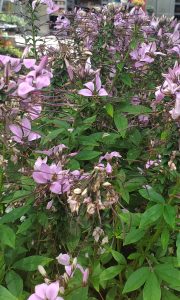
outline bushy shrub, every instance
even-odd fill
[[[36,45],[36,31],[32,32],[32,50],[36,58],[26,58],[30,49],[26,48],[21,59],[1,55],[1,102],[0,109],[1,127],[0,186],[1,200],[0,239],[1,247],[0,266],[0,299],[59,300],[131,299],[158,300],[178,299],[178,292],[180,288],[180,274],[178,269],[180,262],[180,236],[178,232],[178,206],[180,194],[179,162],[180,76],[180,68],[178,61],[180,52],[179,35],[179,24],[175,19],[148,17],[138,5],[130,10],[123,5],[110,5],[87,12],[80,9],[73,12],[59,15],[56,22],[55,31],[59,46],[59,50],[44,46],[39,49]],[[36,21],[39,2],[34,0],[30,11]],[[59,9],[52,2],[40,1],[48,5],[48,14]]]

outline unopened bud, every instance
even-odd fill
[[[82,195],[82,196],[86,196],[87,194],[87,188],[83,190]]]
[[[44,277],[48,276],[47,275],[46,271],[42,265],[38,265],[38,270],[40,274]]]
[[[77,265],[77,258],[76,256],[73,260],[72,266],[74,270],[75,269]]]
[[[79,188],[75,188],[77,189],[74,189],[73,193],[74,191],[74,194],[79,195],[81,194],[82,190]]]
[[[68,275],[66,274],[68,273],[64,273],[63,277],[65,281],[65,283],[68,283],[69,279]]]
[[[107,187],[111,186],[111,183],[107,182],[104,182],[103,185],[105,187]]]

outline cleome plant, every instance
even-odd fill
[[[48,0],[27,2],[28,20],[31,24],[31,34],[27,46],[21,56],[0,55],[0,250],[0,300],[179,300],[180,282],[180,235],[179,231],[180,169],[180,69],[179,61],[180,49],[180,24],[173,18],[149,16],[142,9],[143,1],[135,1],[133,9],[124,4],[116,5],[112,3],[106,6],[89,10],[77,9],[71,12],[62,12],[58,5]],[[47,15],[56,12],[57,18],[54,25],[53,33],[57,42],[56,46],[36,43],[39,38],[38,12],[41,5],[46,5]]]

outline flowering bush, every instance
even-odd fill
[[[136,6],[129,10],[128,6],[112,4],[86,12],[81,9],[68,13],[60,13],[55,24],[55,34],[58,41],[59,49],[40,45],[40,50],[36,43],[36,30],[32,31],[32,45],[26,48],[21,59],[1,55],[0,104],[1,136],[0,175],[1,212],[0,225],[0,299],[17,300],[76,300],[114,299],[161,300],[177,299],[180,286],[180,236],[178,232],[178,205],[180,197],[179,155],[180,143],[179,137],[180,105],[180,67],[178,61],[180,53],[180,39],[179,24],[175,19],[148,17],[141,8],[143,1],[135,1]],[[38,20],[37,13],[39,5],[46,5],[48,14],[59,9],[52,1],[33,1],[28,10],[32,17],[31,21]],[[34,58],[28,58],[29,51],[34,52]]]

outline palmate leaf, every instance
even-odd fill
[[[12,248],[15,248],[15,242],[16,236],[14,232],[9,226],[5,225],[0,225],[0,245],[4,245],[8,246]]]
[[[161,298],[161,289],[160,284],[157,278],[157,277],[154,272],[151,272],[148,277],[145,284],[143,291],[143,300],[160,300]]]
[[[6,278],[5,278],[7,286],[9,290],[13,295],[17,297],[20,296],[23,290],[23,282],[22,278],[14,271],[13,270],[9,271],[6,275]]]
[[[37,270],[38,265],[40,265],[44,266],[50,263],[53,259],[47,257],[35,255],[36,256],[30,256],[22,259],[14,263],[12,267],[15,269],[27,271],[33,271]]]
[[[114,278],[115,277],[119,274],[120,274],[123,268],[123,266],[121,265],[116,265],[118,266],[113,266],[106,269],[102,271],[102,273],[100,275],[100,280],[103,281],[109,280]]]
[[[17,298],[8,291],[9,290],[4,287],[0,285],[0,300],[18,300],[18,298]]]
[[[128,126],[128,121],[126,117],[120,113],[116,111],[114,114],[114,122],[116,126],[116,127],[120,134],[123,138],[125,137]]]
[[[180,288],[180,271],[169,264],[160,264],[155,267],[155,271],[158,277],[162,280],[173,286],[179,286]]]
[[[131,274],[128,279],[125,285],[123,290],[123,294],[131,292],[138,289],[145,283],[147,279],[150,274],[150,271],[148,267],[142,267]]]

